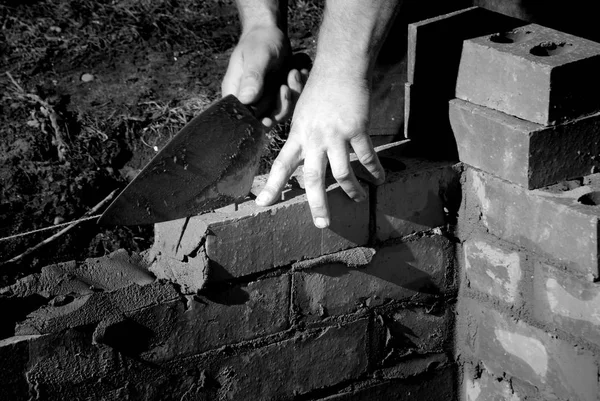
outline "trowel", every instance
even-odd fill
[[[105,211],[98,221],[99,224],[116,225],[140,225],[172,220],[196,215],[243,200],[250,192],[254,176],[257,172],[266,137],[264,127],[257,117],[263,116],[265,108],[245,106],[232,94],[215,102],[181,129],[129,184]],[[310,67],[310,58],[304,54],[294,55],[293,66],[298,69]],[[275,80],[264,90],[277,91],[284,78]]]

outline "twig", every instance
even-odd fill
[[[71,230],[85,219],[79,219],[74,221],[65,228],[34,246],[28,249],[20,255],[16,256],[11,259],[4,262],[0,263],[0,267],[10,263],[14,263],[22,259],[31,254],[43,246],[55,240],[61,236],[65,234]],[[113,199],[118,190],[113,190],[110,194],[97,204],[91,209],[82,216],[84,217],[89,216],[95,213],[103,207],[107,203]]]
[[[28,93],[22,88],[10,73],[6,70],[6,74],[13,84],[21,98],[28,99],[39,105],[41,113],[50,120],[51,126],[54,132],[53,139],[54,137],[53,143],[57,148],[58,157],[60,161],[65,161],[65,155],[68,151],[68,147],[59,124],[59,115],[51,105],[37,95]]]

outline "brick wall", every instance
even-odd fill
[[[600,307],[598,222],[600,217],[598,193],[599,119],[597,97],[588,91],[595,91],[600,81],[588,67],[600,61],[600,45],[533,24],[508,32],[465,40],[456,87],[456,99],[450,101],[450,120],[464,167],[462,178],[463,197],[455,236],[460,239],[457,251],[460,268],[460,287],[456,313],[456,356],[462,372],[461,399],[467,401],[496,400],[562,400],[597,401],[600,393],[598,381],[600,356]]]
[[[333,182],[327,187],[333,225],[324,231],[314,228],[299,175],[276,206],[258,209],[251,200],[200,216],[155,225],[154,247],[141,256],[119,251],[106,257],[49,266],[0,290],[0,306],[5,314],[0,323],[0,383],[4,399],[15,400],[346,400],[367,401],[390,400],[523,400],[598,401],[600,352],[599,221],[600,190],[598,117],[596,103],[581,100],[597,93],[596,64],[600,56],[600,45],[534,25],[517,24],[518,29],[466,40],[457,67],[456,99],[449,100],[449,118],[461,163],[416,159],[410,142],[398,142],[378,149],[388,180],[379,187],[366,186],[368,202],[353,204]],[[430,22],[433,32],[453,27],[444,17],[415,25],[421,36]],[[472,10],[452,16],[466,20],[491,14]],[[446,37],[461,42],[469,33],[464,29]],[[256,177],[255,192],[265,179]],[[479,20],[476,37],[486,24]]]
[[[0,349],[4,361],[0,381],[12,399],[62,400],[66,399],[245,400],[322,400],[453,399],[457,391],[458,369],[453,356],[454,307],[457,291],[454,242],[446,235],[447,221],[455,219],[459,189],[459,169],[451,163],[431,162],[402,156],[405,143],[396,143],[380,151],[389,176],[385,185],[369,188],[369,201],[359,205],[351,201],[333,183],[328,190],[333,224],[327,231],[314,228],[302,187],[289,188],[282,202],[268,208],[255,208],[253,200],[203,216],[155,225],[155,244],[143,258],[120,251],[107,257],[50,266],[3,289],[1,302],[15,312],[4,328]],[[256,186],[265,180],[258,176]]]

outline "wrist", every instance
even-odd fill
[[[277,29],[287,34],[287,1],[277,0],[279,1],[258,1],[238,0],[237,2],[242,28],[242,35],[247,32],[259,28]]]

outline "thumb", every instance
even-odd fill
[[[263,89],[264,81],[264,76],[266,72],[266,66],[263,68],[254,65],[244,67],[244,72],[240,81],[238,96],[241,103],[248,104],[254,103],[259,99]]]

